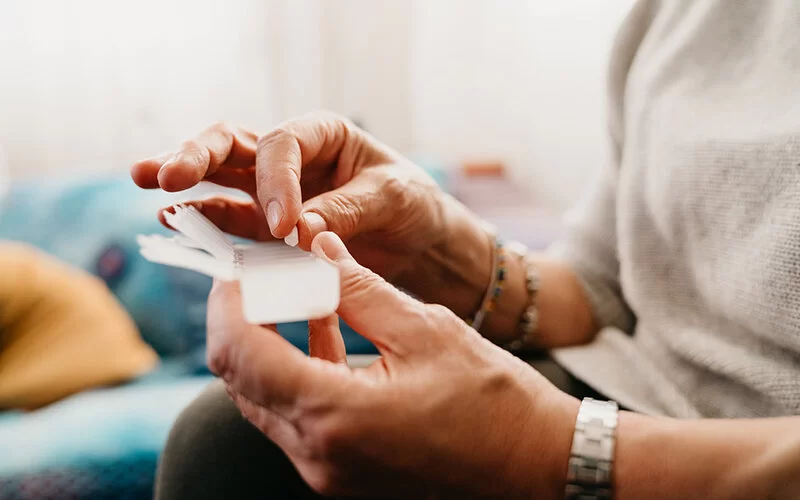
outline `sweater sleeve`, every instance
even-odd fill
[[[625,90],[629,73],[638,49],[652,20],[652,1],[642,0],[637,2],[625,20],[615,40],[610,61],[608,86],[609,94],[609,134],[611,141],[611,159],[595,181],[589,185],[577,205],[565,216],[565,236],[548,250],[550,255],[567,264],[577,276],[590,303],[596,323],[600,328],[612,326],[631,334],[637,319],[625,299],[620,280],[620,266],[617,234],[617,192],[621,161],[624,150],[624,112]]]
[[[618,255],[616,227],[616,176],[605,172],[584,195],[579,204],[566,216],[564,237],[550,248],[548,253],[560,261],[565,262],[577,276],[590,303],[596,324],[600,328],[612,326],[629,333],[633,331],[635,317],[624,297],[620,282],[620,265]]]

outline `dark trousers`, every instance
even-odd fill
[[[159,465],[155,492],[157,500],[198,499],[301,499],[321,498],[307,486],[282,451],[242,417],[226,393],[222,381],[215,381],[181,413],[173,427]],[[561,390],[580,399],[587,397],[606,399],[588,386],[575,378],[550,359],[534,359],[529,363]]]

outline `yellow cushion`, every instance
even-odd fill
[[[102,281],[80,270],[72,268],[37,250],[20,244],[0,242],[0,408],[17,408],[30,409],[42,406],[85,389],[122,382],[152,369],[157,363],[157,355],[141,338],[132,320]]]

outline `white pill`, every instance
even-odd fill
[[[298,245],[299,241],[298,231],[297,227],[294,227],[290,233],[284,240],[286,244],[292,247],[294,247]]]

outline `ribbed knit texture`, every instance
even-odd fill
[[[558,350],[554,356],[579,378],[628,407],[648,413],[684,417],[756,417],[800,414],[800,0],[664,0],[637,2],[618,35],[610,66],[610,132],[613,148],[612,163],[568,218],[568,234],[551,252],[569,262],[582,281],[598,322],[605,327],[592,345]]]

